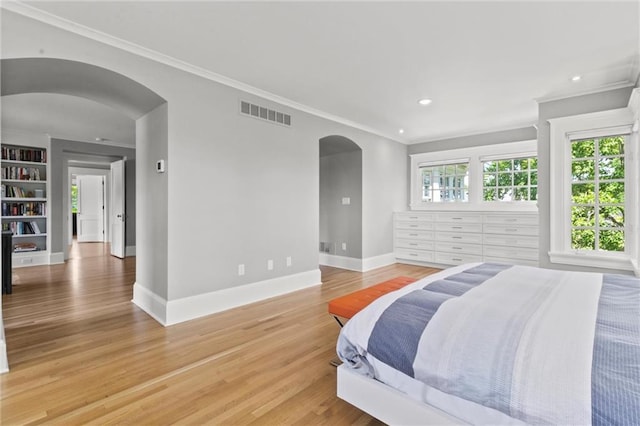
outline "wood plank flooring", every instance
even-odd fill
[[[340,328],[325,309],[330,299],[400,275],[423,277],[438,270],[407,265],[393,265],[364,273],[321,267],[323,285],[165,328],[131,303],[133,283],[135,279],[135,257],[121,260],[108,256],[108,246],[100,244],[82,244],[75,247],[67,264],[14,269],[14,294],[2,296],[2,307],[10,368],[10,372],[0,376],[0,422],[3,426],[29,424],[115,424],[150,425],[255,424],[278,425],[284,424],[371,425],[379,422],[336,397],[336,372],[329,362],[335,355],[335,341]]]

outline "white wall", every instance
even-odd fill
[[[318,277],[319,163],[318,142],[323,136],[340,134],[356,142],[363,149],[363,258],[392,253],[392,211],[407,208],[406,149],[404,145],[283,106],[231,88],[63,31],[3,10],[2,19],[2,51],[4,57],[40,57],[43,50],[46,56],[81,61],[116,71],[146,86],[168,101],[166,107],[168,119],[166,157],[167,172],[161,177],[149,174],[149,169],[164,152],[165,147],[151,136],[152,128],[148,126],[145,136],[138,133],[139,140],[147,140],[138,149],[138,221],[137,257],[137,284],[156,305],[168,311],[173,301],[191,302],[190,297],[208,295],[221,290],[236,289],[241,303],[244,284],[260,283],[267,289],[276,288],[286,277],[300,277],[299,286],[305,286]],[[242,116],[238,112],[240,98],[291,114],[293,125],[289,128]],[[163,183],[156,198],[155,179],[166,180],[166,205]],[[246,275],[238,276],[238,264],[245,264]],[[290,255],[294,263],[288,268],[283,262]],[[267,270],[267,260],[274,260],[274,270]],[[166,263],[161,260],[166,246]]]

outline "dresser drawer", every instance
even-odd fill
[[[484,223],[489,224],[499,224],[507,226],[514,225],[538,225],[538,214],[498,214],[490,213],[484,215]]]
[[[440,231],[462,232],[467,233],[482,233],[482,224],[478,223],[437,223],[435,228]]]
[[[495,246],[491,246],[485,245],[483,249],[483,255],[486,257],[495,257],[515,259],[519,259],[537,261],[539,256],[539,253],[537,249],[530,248],[514,247]]]
[[[477,213],[469,213],[447,212],[441,212],[436,214],[436,221],[439,222],[464,223],[482,223],[482,216]]]
[[[482,243],[482,234],[476,233],[469,233],[447,232],[436,232],[435,237],[436,241],[452,242],[471,243]]]
[[[435,214],[431,213],[415,212],[398,212],[394,214],[395,221],[431,221],[435,220]]]
[[[403,230],[399,229],[395,231],[395,237],[398,239],[408,239],[429,240],[433,240],[435,232],[431,231],[419,231]]]
[[[473,254],[478,255],[482,255],[482,245],[476,244],[469,244],[453,242],[437,242],[435,245],[435,250],[439,252],[456,253]]]
[[[513,264],[518,265],[533,266],[537,267],[539,263],[537,260],[527,260],[521,259],[505,258],[488,256],[484,256],[483,259],[484,262],[491,262],[502,263]]]
[[[434,260],[434,251],[426,251],[406,249],[398,248],[395,252],[396,258],[416,261],[433,262]]]
[[[537,236],[538,234],[538,226],[511,225],[505,225],[483,224],[483,230],[485,234],[503,234],[514,235]]]
[[[395,221],[395,228],[398,229],[423,230],[433,230],[434,226],[433,222],[415,221]]]
[[[444,253],[436,252],[435,259],[436,263],[444,264],[449,265],[456,265],[473,262],[482,262],[482,256],[467,254],[458,254]]]
[[[483,234],[483,243],[486,245],[494,245],[501,246],[516,247],[537,248],[539,239],[537,236],[524,236],[516,234],[509,235],[491,234]]]
[[[427,250],[431,251],[434,249],[434,245],[433,241],[428,241],[405,239],[397,239],[395,245],[398,248],[404,248],[418,250]]]

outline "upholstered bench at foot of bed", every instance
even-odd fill
[[[342,326],[343,324],[339,318],[349,319],[376,299],[386,294],[401,288],[418,280],[411,277],[402,276],[356,291],[341,297],[336,298],[330,301],[328,305],[328,312],[333,315],[336,320]]]
[[[358,312],[366,307],[376,299],[386,294],[401,288],[418,280],[411,277],[401,276],[390,280],[365,288],[331,300],[328,305],[328,312],[333,315],[336,320],[342,328],[343,324],[339,318],[350,319]],[[342,362],[336,357],[330,361],[330,365],[337,366]]]

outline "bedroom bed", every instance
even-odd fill
[[[337,352],[343,363],[338,369],[338,396],[386,423],[397,424],[640,424],[640,280],[629,276],[549,270],[531,267],[489,263],[475,263],[457,266],[427,277],[376,300],[346,323],[338,339]]]

